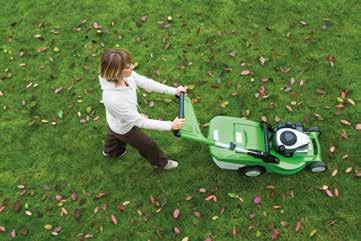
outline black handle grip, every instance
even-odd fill
[[[179,95],[179,109],[178,118],[182,119],[183,117],[184,119],[184,98],[185,94],[182,90]],[[180,131],[178,130],[173,130],[174,135],[178,137],[180,137]]]

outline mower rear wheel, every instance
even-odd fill
[[[257,166],[247,166],[245,167],[240,169],[241,173],[246,176],[249,177],[256,177],[262,175],[265,171],[263,167]]]
[[[309,170],[315,173],[318,173],[323,172],[327,170],[327,167],[325,163],[323,162],[314,162],[309,165],[308,166]]]

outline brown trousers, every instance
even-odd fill
[[[128,132],[122,135],[114,132],[108,127],[108,131],[105,142],[104,147],[104,152],[108,154],[113,157],[119,156],[121,154],[126,150],[126,145],[128,144],[137,149],[141,156],[148,160],[151,164],[159,168],[163,168],[167,163],[168,159],[161,149],[158,146],[156,142],[152,140],[149,136],[142,132],[139,127],[135,126]]]

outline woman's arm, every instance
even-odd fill
[[[163,93],[171,95],[175,95],[176,93],[176,88],[171,87],[160,83],[141,75],[140,75],[134,71],[133,70],[132,75],[133,75],[137,86],[138,86],[148,91],[152,91],[160,93]]]
[[[172,128],[172,122],[170,121],[163,121],[151,119],[149,119],[143,116],[137,111],[132,110],[126,103],[117,103],[117,104],[110,106],[107,108],[110,113],[116,118],[121,120],[132,124],[141,128],[142,128],[165,131],[170,131]]]

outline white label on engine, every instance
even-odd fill
[[[242,143],[242,133],[240,132],[236,132],[236,143]]]

